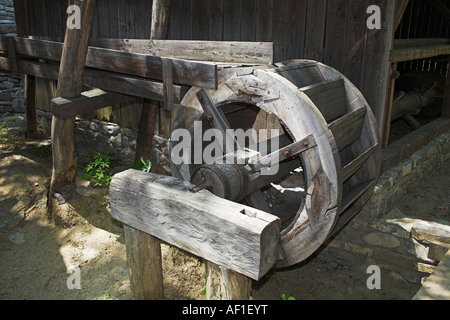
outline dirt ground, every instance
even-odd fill
[[[48,185],[51,172],[51,152],[40,152],[49,141],[29,141],[20,137],[13,145],[0,145],[0,299],[39,299],[126,300],[132,298],[129,282],[123,231],[121,224],[110,217],[108,192],[107,188],[93,188],[87,181],[78,180],[77,193],[66,199],[62,199],[60,206],[70,214],[64,229],[48,219],[46,206]],[[337,261],[330,261],[320,252],[305,263],[287,270],[273,270],[262,281],[253,283],[253,300],[280,300],[283,294],[294,297],[298,300],[361,299],[388,299],[413,298],[415,291],[408,297],[399,297],[394,290],[373,291],[366,288],[367,274],[360,273]],[[202,300],[205,286],[203,261],[163,244],[163,256],[165,295],[168,300],[192,299]],[[450,165],[446,165],[445,176],[440,176],[447,189],[441,191],[439,183],[430,193],[437,195],[441,192],[448,197]],[[81,289],[76,288],[76,279],[80,279]],[[435,206],[436,202],[431,201],[426,205]]]

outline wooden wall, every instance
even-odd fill
[[[275,60],[280,61],[300,58],[317,60],[334,67],[345,74],[363,93],[374,111],[377,119],[382,119],[386,101],[386,84],[389,70],[388,53],[392,44],[392,24],[394,13],[394,1],[388,0],[173,0],[173,5],[170,32],[170,39],[197,40],[273,41],[275,45]],[[98,38],[149,38],[151,19],[151,0],[98,0],[92,36]],[[65,26],[67,0],[14,0],[24,4],[27,10],[26,34],[55,37],[63,37]],[[382,13],[382,30],[370,30],[365,26],[369,16],[366,12],[368,7],[373,4],[380,6]],[[138,119],[138,109],[132,110],[128,108],[126,112],[108,114],[103,112],[104,116],[123,124]],[[137,113],[125,121],[121,118],[132,112]]]

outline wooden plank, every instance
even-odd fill
[[[240,24],[241,28],[240,35],[240,41],[255,41],[256,35],[256,1],[241,1],[239,13],[241,18],[241,22]]]
[[[350,145],[355,141],[359,139],[361,135],[361,131],[363,127],[365,118],[367,112],[365,108],[362,108],[350,113],[343,117],[333,122],[329,126],[330,130],[332,131],[339,151],[341,151],[346,147]]]
[[[260,0],[256,2],[256,30],[255,41],[272,41],[272,30],[273,0]],[[272,62],[265,64],[273,64],[274,60],[273,59],[273,51],[271,57]],[[273,50],[273,45],[271,45],[271,46]],[[233,15],[233,11],[231,14]]]
[[[419,47],[424,47],[438,45],[446,45],[450,44],[450,38],[413,38],[411,39],[395,39],[394,42],[394,49],[396,50],[401,49],[405,49]]]
[[[77,115],[94,111],[102,108],[136,99],[134,97],[112,92],[106,92],[100,89],[94,89],[82,93],[79,97],[70,99],[59,97],[52,99],[52,112],[55,117],[62,119],[76,116]]]
[[[163,272],[162,269],[161,246],[160,241],[150,235],[144,233],[131,227],[124,225],[124,232],[127,256],[127,265],[129,270],[130,280],[130,286],[134,300],[164,300]]]
[[[349,2],[349,6],[347,14],[347,20],[345,33],[346,33],[344,48],[346,53],[344,63],[343,73],[357,88],[361,89],[363,86],[365,72],[364,72],[366,52],[367,32],[368,32],[367,25],[367,14],[361,14],[366,12],[371,3],[371,0],[363,0],[359,1],[355,1]]]
[[[355,159],[347,165],[342,169],[342,178],[343,182],[347,181],[357,170],[359,170],[374,153],[379,147],[379,145],[376,145],[371,148]]]
[[[303,0],[300,1],[296,0],[287,0],[287,22],[286,43],[286,59],[296,59],[303,58],[303,51],[305,44],[306,33],[307,11],[307,2],[309,1]]]
[[[307,15],[306,34],[305,45],[302,58],[315,60],[316,61],[322,61],[324,54],[324,42],[325,34],[326,20],[327,0],[315,0],[313,1],[308,1]]]
[[[109,71],[158,80],[163,80],[162,58],[157,56],[127,52],[101,48],[89,47],[86,58],[86,67]],[[217,89],[217,66],[211,63],[205,62],[198,62],[179,59],[173,59],[173,78],[175,83],[212,89]],[[15,38],[16,48],[16,54],[53,61],[60,61],[63,45],[62,43],[41,40],[20,38]],[[8,52],[8,45],[2,41],[8,37],[1,37],[0,46],[0,51]]]
[[[395,14],[394,25],[394,32],[397,30],[403,18],[403,16],[407,7],[408,7],[409,1],[410,0],[399,0],[400,3],[397,9]]]
[[[167,111],[171,111],[174,109],[173,96],[173,65],[172,60],[164,58],[163,61],[163,75],[164,105],[164,109]]]
[[[287,11],[286,0],[279,1],[274,1],[272,15],[272,40],[274,41],[275,53],[275,62],[279,62],[287,60],[286,49],[286,41],[287,19]]]
[[[275,72],[279,74],[291,82],[299,88],[306,87],[318,83],[324,82],[325,80],[322,74],[316,64],[307,62],[300,66],[296,65],[291,67],[291,65],[285,66],[275,69]]]
[[[446,55],[450,54],[450,45],[446,44],[440,44],[434,45],[424,47],[420,47],[400,49],[396,49],[391,51],[389,60],[392,62],[401,62],[432,57],[442,55]]]
[[[353,204],[367,191],[371,188],[375,187],[377,180],[372,180],[370,181],[364,182],[359,185],[360,186],[353,187],[351,191],[348,193],[343,195],[342,206],[341,212],[343,212],[347,209]]]
[[[110,187],[111,213],[114,218],[134,228],[149,234],[168,243],[221,266],[256,280],[258,280],[276,264],[281,224],[280,220],[276,217],[253,208],[219,198],[204,190],[197,193],[189,192],[194,186],[188,183],[169,177],[149,174],[133,170],[128,170],[114,176]]]
[[[91,39],[90,44],[92,46],[134,53],[147,54],[164,57],[179,59],[215,62],[243,63],[256,64],[273,64],[273,42],[255,42],[233,41],[205,41],[183,40],[149,40],[127,39]]]
[[[83,84],[89,86],[102,89],[106,91],[111,91],[154,100],[164,101],[164,92],[163,83],[155,81],[146,80],[141,78],[130,76],[122,75],[110,72],[101,71],[90,69],[85,69],[83,77]],[[42,78],[54,80],[58,80],[59,64],[43,63],[35,61],[18,60],[17,64],[18,68],[18,73],[27,74]],[[178,105],[189,89],[189,87],[174,85],[174,103]],[[5,70],[12,70],[11,62],[9,58],[0,57],[0,69]]]
[[[346,36],[347,18],[349,2],[345,0],[329,0],[328,2],[326,31],[325,44],[324,63],[336,69],[341,72],[343,72],[346,52],[346,48],[342,45],[346,43]]]
[[[442,116],[445,117],[450,118],[450,57],[449,57],[447,73],[447,77],[445,86],[444,93],[442,108]]]
[[[331,82],[323,82],[319,83],[300,89],[302,91],[309,97],[320,111],[324,117],[327,122],[329,122],[347,113],[348,109],[348,104],[346,92],[343,79],[339,79]]]
[[[223,24],[223,41],[240,41],[241,39],[240,35],[241,29],[241,19],[240,14],[237,13],[240,11],[240,6],[241,0],[226,0],[223,4],[223,13],[224,17]]]

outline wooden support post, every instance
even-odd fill
[[[245,276],[228,269],[224,268],[206,260],[206,300],[250,300],[251,294],[251,279]]]
[[[81,29],[71,29],[67,28],[59,73],[57,91],[57,97],[73,98],[78,97],[81,93],[83,85],[83,73],[92,25],[92,21],[94,14],[95,0],[74,0],[69,3],[79,6],[81,10]],[[74,184],[77,173],[78,158],[75,143],[75,117],[71,117],[66,119],[59,119],[53,116],[52,125],[52,136],[53,168],[51,181],[48,196],[48,206],[49,212],[52,212],[52,202],[53,194],[59,191],[65,186]]]
[[[24,92],[25,98],[27,126],[26,137],[32,139],[36,138],[38,133],[37,130],[37,119],[36,104],[35,100],[36,96],[36,86],[35,77],[28,75],[24,75]]]
[[[162,268],[161,247],[160,240],[150,235],[128,226],[124,224],[124,231],[126,244],[127,258],[127,262],[129,270],[130,279],[130,283],[132,291],[133,299],[138,300],[160,300],[164,299],[163,275]]]
[[[446,85],[445,85],[443,102],[442,109],[442,116],[445,117],[450,118],[450,57],[449,59],[449,63],[447,73]]]
[[[193,192],[194,185],[172,177],[151,174],[134,170],[128,170],[115,175],[111,182],[110,187],[111,214],[113,218],[141,232],[149,234],[172,245],[220,266],[246,276],[255,280],[259,280],[277,263],[281,223],[279,218],[262,211],[237,203],[220,198],[205,190]]]
[[[384,114],[382,136],[383,147],[386,147],[389,143],[391,123],[394,98],[396,80],[399,76],[397,69],[397,64],[396,62],[391,65],[391,71],[389,79],[388,93],[387,98],[386,110]]]
[[[153,143],[153,138],[155,131],[156,123],[158,118],[157,114],[161,104],[157,101],[151,100],[144,100],[142,112],[138,128],[138,133],[136,149],[135,163],[139,162],[142,157],[145,161],[149,159]],[[167,38],[169,29],[171,6],[171,0],[154,0],[152,8],[151,40],[157,39],[160,40]],[[165,97],[167,94],[166,87],[165,85],[164,92]]]

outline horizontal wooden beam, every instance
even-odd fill
[[[440,45],[444,44],[445,45],[450,44],[450,38],[412,38],[410,39],[395,39],[394,42],[394,48],[395,50],[400,49],[404,49],[418,47],[423,47],[436,45]]]
[[[52,99],[52,112],[55,117],[62,119],[73,117],[82,114],[91,112],[110,106],[126,102],[135,99],[135,97],[112,92],[106,92],[100,89],[94,89],[92,90],[81,93],[80,97],[70,99],[59,97]]]
[[[274,63],[274,58],[273,43],[269,42],[235,42],[213,41],[169,40],[122,39],[90,39],[91,46],[135,53],[148,54],[165,57],[180,59],[215,62],[239,63],[248,64],[257,64],[270,65]]]
[[[150,174],[134,170],[128,170],[114,176],[111,182],[110,191],[111,213],[112,217],[133,228],[151,235],[168,243],[220,266],[257,280],[261,279],[277,262],[281,222],[277,217],[256,209],[220,198],[205,190],[195,193],[189,191],[195,186],[171,177]]]
[[[163,81],[163,59],[158,56],[93,47],[89,47],[86,58],[86,67],[156,80]],[[172,59],[173,67],[173,83],[191,86],[196,86],[209,89],[217,89],[218,82],[217,77],[217,65],[211,63],[176,59]],[[53,61],[60,61],[63,48],[63,43],[50,41],[15,37],[14,40],[15,53],[16,55]],[[10,37],[0,36],[0,52],[6,53],[10,52]]]
[[[85,68],[83,78],[83,83],[88,86],[122,94],[160,101],[164,101],[164,86],[162,82],[148,80],[146,79],[114,73]],[[58,80],[59,68],[59,63],[45,63],[32,60],[18,59],[16,62],[17,72],[51,80]],[[173,85],[173,102],[178,105],[189,89],[189,87],[177,85]],[[0,70],[9,71],[13,71],[12,62],[10,58],[0,57]]]
[[[450,39],[407,39],[410,41],[397,41],[395,45],[395,49],[390,52],[390,62],[400,62],[433,57],[442,55],[446,55],[450,54]]]

